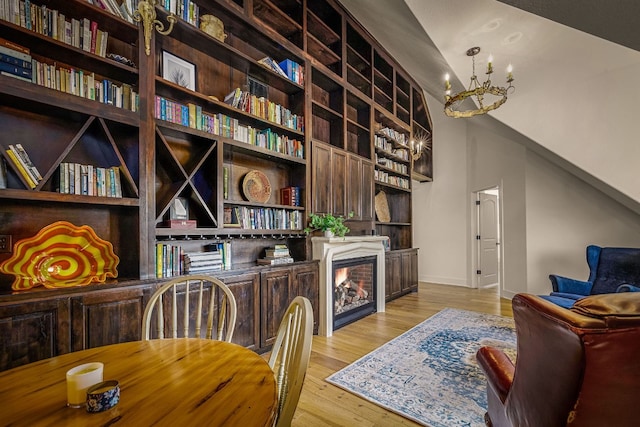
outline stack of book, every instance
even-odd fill
[[[184,266],[184,272],[188,274],[199,273],[199,272],[221,270],[223,269],[223,255],[221,251],[213,251],[211,252],[207,252],[185,253],[183,258]]]
[[[293,263],[294,261],[290,254],[289,250],[285,244],[276,244],[273,248],[269,248],[265,249],[265,257],[257,260],[258,265],[277,265],[282,264]]]
[[[0,38],[0,74],[30,82],[32,79],[32,59],[29,49],[7,40]]]
[[[30,189],[34,189],[43,178],[20,143],[13,145],[10,144],[8,149],[6,151],[8,156],[14,164],[22,177],[29,187]]]

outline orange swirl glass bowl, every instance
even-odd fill
[[[111,243],[98,237],[95,232],[90,226],[84,225],[79,227],[65,221],[58,221],[43,228],[33,237],[23,239],[16,242],[12,256],[0,264],[0,272],[15,275],[15,279],[12,285],[12,290],[27,290],[41,285],[47,288],[62,288],[87,285],[91,283],[104,283],[108,277],[116,279],[119,259],[115,254]]]

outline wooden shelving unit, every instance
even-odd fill
[[[128,65],[0,19],[0,37],[28,48],[36,61],[81,72],[132,90],[139,95],[134,111],[0,74],[0,124],[7,138],[0,142],[0,159],[7,167],[6,189],[0,189],[0,234],[10,234],[14,241],[33,236],[43,227],[58,219],[91,226],[101,238],[110,241],[121,260],[118,279],[102,287],[33,293],[34,297],[10,294],[11,277],[0,274],[0,318],[15,321],[35,343],[43,337],[32,325],[49,323],[48,337],[28,361],[81,348],[139,338],[135,325],[147,298],[161,279],[156,277],[156,245],[173,244],[187,251],[200,251],[213,244],[231,241],[233,268],[218,274],[233,287],[248,320],[238,330],[238,343],[261,350],[273,339],[265,325],[278,317],[293,291],[317,300],[317,265],[310,261],[308,239],[302,230],[310,213],[355,214],[348,224],[353,234],[390,236],[392,257],[402,260],[412,250],[411,179],[432,180],[431,148],[415,163],[401,153],[414,135],[431,135],[431,122],[420,87],[343,7],[334,0],[230,0],[196,1],[201,15],[213,14],[222,20],[227,38],[221,42],[179,18],[170,35],[153,34],[150,56],[146,56],[141,28],[82,0],[35,0],[34,5],[46,4],[48,10],[58,10],[69,20],[86,18],[110,35],[106,52],[130,59]],[[300,152],[294,155],[283,150],[241,141],[237,135],[174,122],[157,110],[168,102],[194,108],[196,113],[225,118],[225,123],[274,134],[297,142]],[[119,168],[122,182],[122,198],[59,193],[60,164],[69,162]],[[302,118],[297,129],[224,103],[224,98],[235,89],[261,91],[260,96]],[[296,226],[270,228],[229,226],[224,218],[229,209],[277,212],[302,219]],[[196,66],[194,91],[163,79],[162,54],[167,51]],[[8,144],[22,144],[44,178],[32,190],[6,153]],[[249,202],[241,189],[244,176],[253,169],[265,173],[272,187],[271,197],[265,202]],[[286,242],[296,262],[293,266],[267,267],[255,265],[266,247]],[[164,226],[177,198],[188,201],[189,220],[195,221],[195,228],[174,229]],[[302,80],[296,83],[258,62],[267,57],[299,63]],[[101,318],[116,317],[123,326],[118,336],[102,333],[90,337],[86,324],[99,329]],[[392,220],[384,223],[377,220],[373,200],[378,191],[386,191]],[[279,195],[283,187],[299,187],[300,206],[285,205]],[[375,144],[383,127],[402,135],[402,143],[393,139],[385,149]],[[271,307],[265,298],[275,292],[281,304]],[[169,14],[158,7],[158,18],[164,22]],[[0,262],[11,256],[2,252]]]

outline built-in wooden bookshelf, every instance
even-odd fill
[[[119,316],[121,323],[134,324],[139,320],[140,309],[157,283],[157,247],[165,245],[193,253],[224,243],[231,253],[231,268],[219,274],[233,287],[250,321],[239,328],[239,343],[260,350],[273,338],[260,328],[278,318],[293,291],[317,299],[317,266],[310,261],[308,238],[302,230],[310,213],[355,214],[348,222],[352,234],[378,234],[390,236],[391,249],[405,251],[412,248],[411,179],[432,180],[431,149],[414,163],[402,153],[414,134],[431,135],[431,124],[421,88],[340,4],[333,0],[232,0],[194,1],[201,15],[212,14],[224,22],[225,40],[219,40],[198,29],[196,16],[189,23],[180,17],[169,35],[153,34],[149,56],[145,51],[142,28],[85,0],[31,0],[31,4],[85,23],[109,34],[105,52],[93,51],[7,19],[0,20],[0,37],[24,47],[44,71],[63,73],[69,70],[118,89],[123,102],[78,95],[60,85],[37,84],[0,74],[0,126],[10,138],[0,141],[0,161],[5,163],[7,188],[0,188],[0,234],[10,234],[14,242],[35,235],[41,228],[58,219],[91,226],[100,237],[111,242],[120,259],[118,279],[107,284],[103,294],[99,286],[50,293],[57,298],[47,300],[46,316],[73,323],[72,332],[54,322],[50,333],[62,337],[65,344],[48,342],[34,358],[138,337],[135,327],[124,327],[120,336],[88,336],[88,323],[98,328],[100,316]],[[91,165],[95,168],[116,168],[120,171],[122,198],[60,192],[61,164]],[[225,98],[239,87],[300,118],[296,126],[226,103]],[[12,307],[12,298],[32,302],[18,310],[0,311],[0,318],[22,319],[32,315],[40,321],[41,303],[10,294],[11,276],[0,275],[0,307]],[[42,176],[33,190],[7,154],[8,144],[21,144]],[[193,66],[194,85],[188,88],[171,81],[163,67],[165,51]],[[249,201],[242,187],[245,176],[254,170],[265,174],[271,186],[271,197],[262,201]],[[285,242],[296,262],[293,266],[256,266],[265,249]],[[264,63],[267,57],[278,63],[289,60],[299,65],[300,73],[297,83]],[[392,221],[379,222],[374,209],[374,196],[381,191],[386,192]],[[289,218],[278,222],[227,222],[227,213]],[[177,200],[188,205],[188,227],[170,227]],[[295,141],[290,150],[278,143],[261,144],[246,136],[252,132],[270,133],[279,141]],[[301,196],[298,206],[284,203],[280,189],[295,187]],[[403,136],[388,146],[376,144],[382,128]],[[264,298],[287,289],[280,305],[272,308]],[[157,7],[158,19],[165,23],[169,12]],[[11,255],[0,252],[0,263]]]

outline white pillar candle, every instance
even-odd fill
[[[67,390],[67,405],[76,408],[84,407],[86,403],[86,392],[88,388],[103,381],[103,363],[97,362],[93,362],[74,367],[66,372]]]

